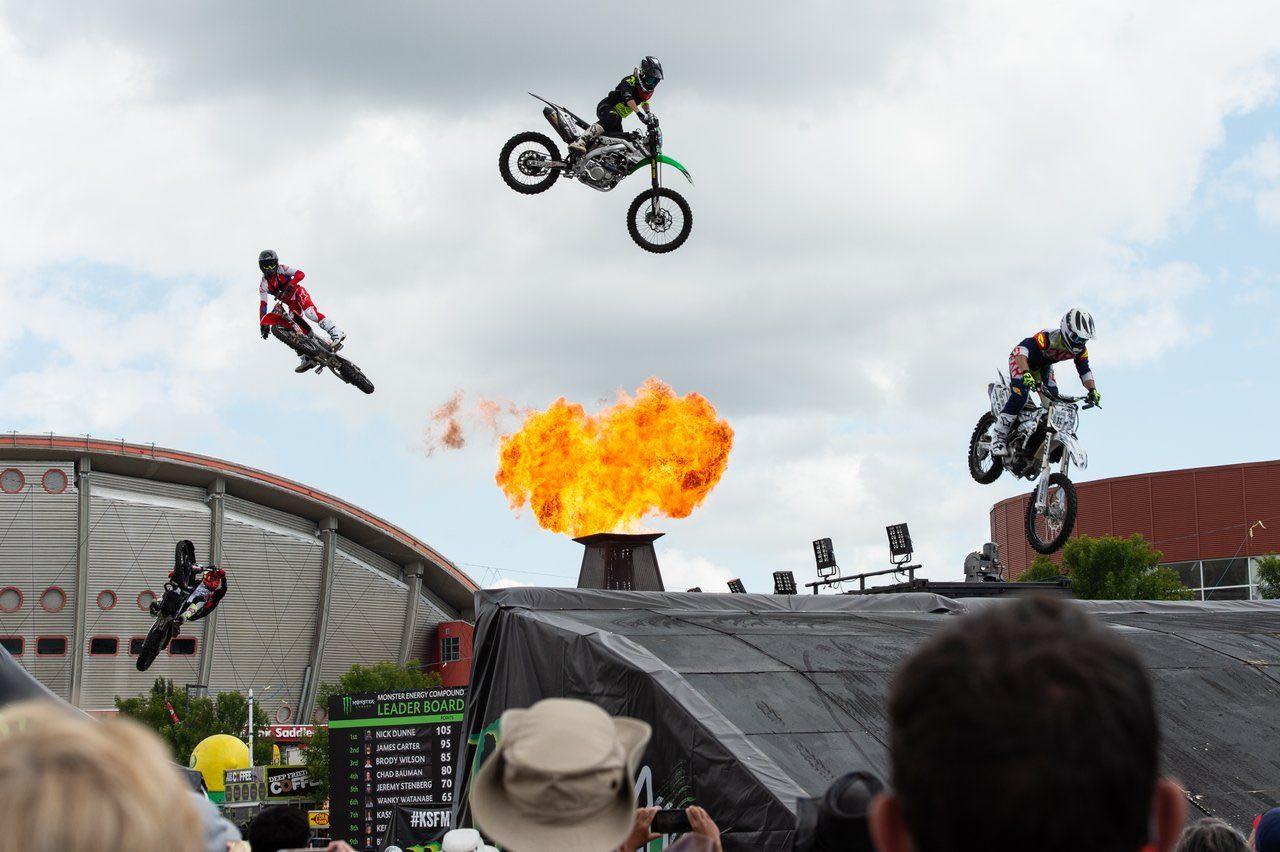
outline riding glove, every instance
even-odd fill
[[[267,339],[269,335],[269,330],[267,326],[260,326],[260,331],[262,339]]]
[[[1023,387],[1029,392],[1034,391],[1039,387],[1039,382],[1034,373],[1029,371],[1024,373],[1021,380]]]
[[[1100,407],[1101,395],[1096,387],[1088,391],[1086,399],[1089,404]]]

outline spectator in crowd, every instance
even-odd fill
[[[1249,852],[1248,844],[1243,836],[1224,821],[1214,818],[1203,818],[1185,829],[1178,841],[1175,852]]]
[[[575,699],[553,698],[543,700],[526,709],[508,709],[501,717],[501,741],[477,773],[468,799],[477,828],[503,848],[517,852],[606,852],[617,849],[632,832],[635,795],[634,778],[652,730],[646,722],[624,717],[613,718],[592,703]]]
[[[856,771],[845,775],[833,782],[822,797],[797,800],[797,826],[794,848],[795,852],[874,852],[867,819],[868,808],[872,799],[883,791],[883,785],[877,777],[868,772]]]
[[[871,828],[878,852],[1012,852],[1032,849],[1042,852],[1169,852],[1185,824],[1186,803],[1180,787],[1158,773],[1159,732],[1150,677],[1138,656],[1117,634],[1069,602],[1045,597],[998,602],[956,620],[922,645],[896,672],[889,696],[889,742],[892,792],[879,795],[871,805]]]
[[[233,845],[241,840],[241,833],[233,823],[221,816],[216,806],[202,793],[191,792],[189,796],[198,813],[202,827],[202,848],[207,852],[239,852],[239,848]]]
[[[247,839],[252,852],[277,852],[281,850],[307,848],[310,841],[310,828],[306,813],[300,809],[284,805],[279,805],[266,808],[257,814],[249,823],[247,829]],[[325,852],[355,852],[348,844],[342,841],[333,841],[325,848]],[[234,848],[231,852],[240,852]]]
[[[0,852],[98,852],[120,850],[132,852],[199,852],[202,847],[202,826],[187,784],[170,760],[162,740],[126,718],[98,722],[45,702],[21,702],[0,709]]]
[[[283,805],[278,805],[263,809],[248,823],[246,837],[253,852],[276,852],[281,849],[295,849],[308,847],[310,836],[310,827],[306,814],[300,809]]]
[[[449,830],[441,840],[440,852],[497,852],[496,848],[485,844],[479,832],[474,829],[466,828]]]
[[[1280,807],[1269,810],[1261,816],[1254,828],[1252,840],[1256,852],[1280,852]]]

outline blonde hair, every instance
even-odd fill
[[[202,845],[201,821],[187,785],[174,766],[162,741],[137,723],[123,719],[96,722],[46,702],[20,702],[0,711],[0,852],[100,852],[107,849],[134,852],[198,852]]]

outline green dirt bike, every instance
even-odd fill
[[[515,135],[503,146],[499,159],[499,170],[506,184],[521,194],[538,194],[550,188],[562,174],[603,192],[610,191],[626,177],[648,166],[652,186],[638,195],[629,207],[627,223],[630,236],[641,248],[654,253],[668,253],[680,247],[689,236],[692,225],[692,212],[687,200],[677,192],[662,185],[660,163],[672,166],[693,183],[691,176],[682,164],[662,153],[662,135],[657,116],[645,116],[647,133],[628,132],[600,135],[583,155],[571,153],[563,159],[555,142],[541,132],[529,131]],[[544,115],[567,146],[583,136],[589,124],[568,109],[529,93],[545,104]]]

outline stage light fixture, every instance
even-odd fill
[[[778,571],[773,573],[774,583],[774,593],[780,595],[793,595],[797,594],[797,588],[795,578],[793,572],[789,571]]]
[[[702,593],[703,590],[699,587],[695,586],[696,587],[689,588],[686,592],[693,593]]]
[[[908,524],[904,523],[887,526],[886,529],[889,542],[891,561],[896,564],[904,564],[911,561],[913,550],[911,538],[908,528]]]
[[[827,579],[836,575],[838,571],[831,537],[812,541],[817,569],[817,576],[821,579]]]
[[[738,594],[745,594],[746,592],[744,585],[741,580],[736,578],[728,581],[728,587],[731,593]]]

